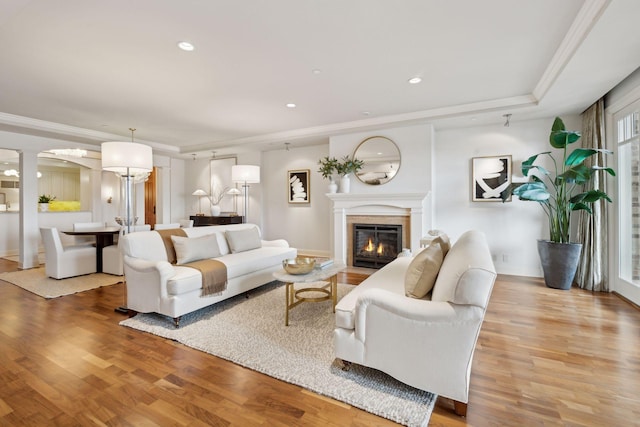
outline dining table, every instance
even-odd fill
[[[107,246],[114,244],[114,236],[118,234],[121,230],[121,226],[105,226],[105,227],[82,229],[83,230],[60,230],[67,235],[88,236],[95,236],[96,240],[96,272],[102,272],[103,268],[103,264],[102,249]]]

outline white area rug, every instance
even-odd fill
[[[0,279],[13,284],[44,298],[55,298],[105,286],[115,284],[123,280],[121,277],[102,273],[97,273],[58,280],[50,278],[46,276],[44,267],[11,272],[0,273]]]
[[[41,252],[39,253],[38,254],[38,261],[40,265],[44,265],[46,260],[45,253]],[[17,255],[8,255],[10,256],[1,257],[4,259],[15,262],[19,262],[19,256]]]
[[[290,310],[290,326],[284,326],[285,304],[284,285],[275,282],[251,293],[248,299],[241,295],[182,317],[180,329],[175,329],[171,319],[155,314],[139,314],[133,318],[122,321],[122,325],[171,339],[193,348],[206,352],[260,372],[346,403],[402,424],[412,426],[427,426],[437,396],[412,388],[379,371],[353,364],[351,370],[346,372],[341,369],[341,363],[334,359],[333,341],[334,317],[329,301],[318,303],[304,303]],[[345,295],[353,286],[340,284],[338,288],[339,298]]]

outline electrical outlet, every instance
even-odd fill
[[[502,254],[502,261],[505,263],[507,263],[509,260],[508,254]]]

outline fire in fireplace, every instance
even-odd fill
[[[401,250],[402,242],[402,225],[370,224],[353,224],[353,266],[372,268],[380,268],[394,260]]]

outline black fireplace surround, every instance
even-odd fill
[[[352,262],[353,266],[379,269],[394,260],[401,251],[402,243],[402,225],[368,224],[353,224],[353,239],[352,244],[353,258]]]

